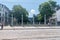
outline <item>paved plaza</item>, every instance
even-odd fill
[[[4,27],[4,29],[2,30],[0,30],[0,40],[60,40],[60,27]]]

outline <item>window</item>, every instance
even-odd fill
[[[2,10],[1,6],[0,8],[0,12]]]
[[[7,12],[5,12],[5,16],[7,16]]]
[[[1,17],[1,12],[0,15]]]

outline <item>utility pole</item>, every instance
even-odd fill
[[[44,15],[44,23],[46,26],[46,15]]]
[[[23,25],[23,13],[22,15],[22,27]]]

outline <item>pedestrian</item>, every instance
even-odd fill
[[[1,30],[3,30],[3,24],[1,24]]]

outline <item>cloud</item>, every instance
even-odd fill
[[[34,14],[35,12],[35,10],[33,9],[31,9],[30,13]]]
[[[29,13],[29,17],[33,17],[33,14],[35,14],[35,10],[33,9],[31,9]]]

